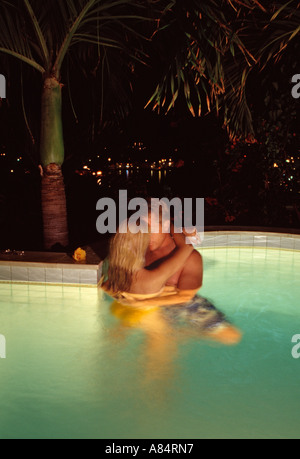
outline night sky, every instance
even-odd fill
[[[183,167],[173,170],[159,189],[152,186],[150,181],[146,192],[162,196],[203,197],[210,199],[216,205],[206,204],[207,225],[221,225],[232,224],[242,226],[300,227],[299,207],[299,161],[295,163],[296,170],[284,166],[274,174],[273,164],[279,159],[267,156],[257,146],[230,146],[227,132],[222,126],[222,117],[217,117],[215,113],[205,114],[200,118],[193,118],[182,95],[168,115],[154,113],[150,107],[144,109],[159,80],[159,65],[154,58],[151,66],[144,68],[138,65],[132,81],[132,93],[127,86],[129,104],[126,118],[120,121],[110,110],[111,91],[109,85],[105,94],[105,118],[109,123],[105,126],[99,126],[99,103],[97,97],[97,80],[71,69],[70,81],[63,73],[64,92],[63,115],[66,158],[64,168],[68,204],[71,241],[76,244],[96,238],[95,229],[95,203],[100,197],[112,195],[121,188],[130,187],[132,196],[136,195],[147,181],[146,177],[141,175],[130,182],[122,181],[119,176],[107,173],[107,157],[111,158],[111,164],[129,161],[136,164],[147,159],[151,162],[170,157],[176,163],[180,161]],[[39,146],[41,77],[15,61],[8,73],[0,64],[0,72],[7,76],[7,100],[2,101],[0,107],[0,153],[6,157],[0,155],[0,206],[1,244],[3,248],[12,247],[40,248],[42,244],[42,227],[40,201]],[[272,96],[276,102],[281,90],[287,110],[296,102],[291,99],[291,78],[296,69],[288,61],[284,71],[272,64],[264,73],[254,72],[248,82],[248,99],[254,114],[255,129],[260,128],[261,118],[269,116],[265,104],[266,93],[272,85],[272,80],[279,83],[279,90]],[[94,167],[103,170],[106,176],[100,188],[92,177],[81,177],[76,174],[90,159],[95,162]],[[299,157],[299,103],[298,113],[293,122],[283,120],[295,137],[284,155]],[[282,175],[293,174],[292,193],[280,185]],[[143,149],[133,148],[134,143],[142,142]],[[24,83],[23,92],[20,76],[23,72]],[[83,217],[78,221],[78,212]],[[27,126],[25,120],[23,108],[26,114]],[[268,181],[272,186],[267,188]]]

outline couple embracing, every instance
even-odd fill
[[[164,322],[192,328],[202,335],[227,344],[234,344],[240,341],[241,333],[227,321],[224,315],[219,311],[206,299],[198,295],[203,283],[203,259],[199,252],[193,248],[190,237],[194,236],[176,228],[171,224],[168,215],[171,215],[162,207],[159,213],[155,212],[150,208],[139,230],[132,226],[129,219],[121,224],[119,229],[111,241],[109,254],[103,265],[103,275],[101,287],[108,295],[115,299],[114,312],[120,317],[128,317],[133,316],[144,317],[143,311],[149,317],[149,311],[159,315]]]

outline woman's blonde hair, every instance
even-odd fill
[[[116,294],[120,294],[123,292],[129,292],[131,287],[134,275],[145,266],[145,260],[146,252],[149,246],[150,240],[149,232],[136,232],[130,231],[130,226],[127,221],[124,232],[124,223],[122,226],[122,232],[120,232],[120,227],[116,235],[111,239],[108,259],[109,263],[108,274],[108,289]]]

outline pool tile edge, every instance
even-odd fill
[[[271,248],[300,251],[300,235],[295,234],[291,234],[255,232],[236,232],[232,231],[224,232],[213,231],[211,232],[205,232],[203,241],[201,245],[197,246],[197,249],[206,248],[228,247],[243,248]]]
[[[98,265],[77,265],[73,266],[67,265],[48,264],[36,263],[0,261],[0,283],[20,283],[42,285],[62,285],[83,286],[98,287],[101,276],[101,272],[102,262]]]

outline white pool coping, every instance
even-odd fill
[[[101,277],[101,264],[97,265],[83,265],[57,264],[14,261],[0,261],[0,283],[24,283],[62,285],[93,287],[97,287]]]
[[[0,283],[17,283],[47,285],[56,285],[90,287],[98,287],[102,273],[102,263],[93,265],[31,262],[26,262],[21,260],[19,261],[0,260]],[[207,248],[245,248],[278,249],[294,251],[300,251],[300,235],[296,234],[268,232],[238,231],[220,231],[205,231],[203,243],[195,248],[199,250]]]
[[[243,247],[241,248],[249,247],[274,248],[278,249],[295,250],[300,251],[300,235],[295,234],[268,232],[257,232],[245,231],[241,232],[237,231],[212,231],[210,232],[205,232],[203,241],[201,245],[197,247],[198,249],[209,247]]]

